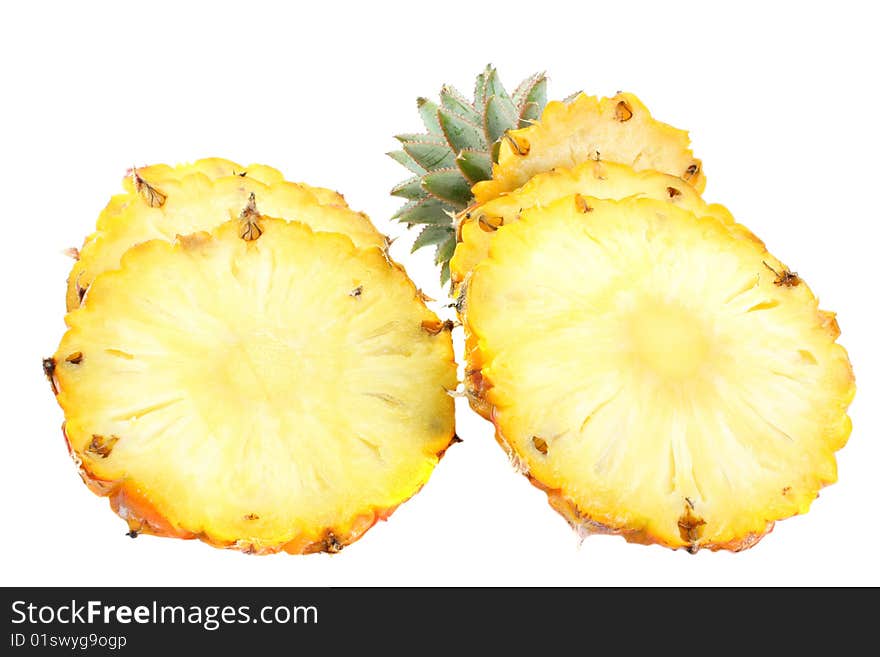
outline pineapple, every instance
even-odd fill
[[[546,204],[556,199],[576,193],[599,198],[618,199],[634,196],[664,200],[689,210],[698,216],[711,215],[728,224],[735,225],[730,213],[720,204],[707,204],[691,186],[682,183],[680,178],[651,170],[635,171],[630,166],[611,162],[588,160],[571,169],[561,168],[536,175],[520,188],[481,204],[475,204],[460,214],[458,226],[458,244],[449,265],[454,292],[477,263],[486,257],[493,234],[499,227],[516,221],[520,211],[533,206]]]
[[[535,485],[546,491],[550,501],[581,533],[616,533],[631,541],[684,549],[739,550],[755,545],[780,519],[806,512],[821,487],[836,480],[835,451],[843,447],[852,428],[846,411],[855,391],[853,373],[845,349],[835,342],[839,332],[834,314],[820,310],[807,284],[773,256],[747,231],[709,213],[702,216],[672,202],[635,198],[614,201],[574,195],[523,211],[518,221],[500,226],[468,280],[461,305],[469,345],[468,368],[479,385],[472,386],[473,401],[494,423],[498,440]]]
[[[67,307],[70,311],[78,306],[92,281],[102,272],[118,267],[121,256],[131,246],[150,239],[173,240],[177,235],[209,230],[240,213],[251,195],[258,201],[260,210],[268,215],[298,220],[320,231],[339,232],[350,236],[357,246],[386,246],[386,240],[364,215],[348,208],[343,197],[333,191],[285,181],[277,170],[261,165],[241,166],[226,160],[211,158],[176,167],[157,165],[132,170],[124,181],[125,193],[113,196],[98,220],[97,231],[86,238],[68,279]]]
[[[107,221],[92,244],[112,246],[112,255],[87,260],[88,296],[67,315],[68,330],[54,355],[43,363],[64,414],[67,445],[88,487],[108,499],[133,532],[190,538],[251,553],[339,551],[419,490],[455,436],[452,397],[456,376],[449,326],[427,309],[417,288],[379,246],[384,242],[357,220],[361,215],[312,201],[308,189],[280,181],[194,174],[165,170],[154,179],[166,202],[151,208],[144,191],[130,190],[121,215],[133,228],[123,233],[122,222]],[[241,200],[240,217],[172,241],[174,234],[200,227],[232,210],[235,198]],[[264,217],[248,194],[313,225]],[[122,243],[136,243],[119,258]],[[349,232],[324,232],[329,226]]]
[[[701,161],[694,158],[689,146],[688,133],[653,119],[647,109],[635,95],[621,92],[610,98],[598,98],[581,93],[569,102],[554,101],[547,104],[539,121],[533,125],[506,132],[500,146],[491,179],[479,182],[472,189],[477,202],[482,203],[521,186],[536,174],[559,167],[572,167],[591,158],[628,164],[637,170],[652,169],[680,177],[701,193],[706,186]]]

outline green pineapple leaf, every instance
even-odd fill
[[[467,178],[472,185],[480,181],[490,179],[492,174],[492,160],[490,155],[484,150],[473,150],[467,149],[460,151],[456,158],[456,163],[464,176]]]
[[[442,130],[439,123],[437,114],[438,108],[437,104],[425,98],[421,97],[417,99],[417,107],[423,122],[426,128],[431,135],[442,136]]]
[[[428,171],[454,166],[455,160],[455,154],[448,145],[429,142],[412,141],[404,143],[403,148],[406,153],[421,166]]]
[[[454,239],[454,229],[447,226],[427,225],[422,230],[417,237],[413,244],[411,252],[415,252],[421,248],[426,246],[439,244],[448,240],[451,235]]]
[[[427,224],[445,226],[451,226],[451,218],[446,212],[450,212],[448,204],[441,200],[433,197],[427,197],[410,201],[398,210],[392,218],[407,224]]]
[[[444,107],[437,112],[441,128],[447,142],[457,152],[467,149],[471,150],[480,149],[485,150],[487,145],[483,129]]]
[[[464,209],[472,198],[469,183],[462,175],[458,168],[449,168],[433,171],[422,177],[422,188],[434,196],[454,206],[457,210]]]
[[[440,94],[441,104],[444,108],[457,114],[461,117],[475,124],[479,125],[481,121],[481,115],[474,106],[464,98],[464,96],[453,87],[445,84]]]
[[[413,173],[420,175],[424,174],[427,171],[422,167],[405,152],[401,150],[399,151],[392,151],[387,153],[387,155],[406,168]]]
[[[426,196],[426,191],[422,188],[420,176],[415,176],[404,181],[395,186],[391,191],[391,195],[401,197],[409,200],[418,199]]]

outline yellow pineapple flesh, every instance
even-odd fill
[[[520,212],[525,209],[548,204],[557,199],[575,193],[605,199],[621,199],[631,197],[649,198],[666,201],[688,210],[699,216],[712,216],[731,225],[736,224],[727,209],[717,204],[707,204],[695,189],[675,176],[650,170],[636,171],[628,165],[611,162],[588,160],[571,169],[561,168],[537,174],[521,187],[484,203],[472,206],[459,215],[458,232],[458,243],[450,263],[451,280],[455,289],[466,277],[478,262],[486,257],[493,234],[499,227],[516,221]]]
[[[494,421],[498,440],[534,482],[548,493],[551,502],[579,531],[622,534],[627,540],[688,549],[744,549],[756,543],[780,519],[806,512],[821,487],[836,480],[835,451],[844,446],[852,427],[846,411],[855,391],[853,374],[845,349],[836,343],[839,331],[834,314],[822,311],[808,286],[745,231],[710,216],[699,217],[675,204],[647,199],[608,200],[571,196],[523,212],[517,222],[500,227],[490,243],[488,257],[477,265],[467,283],[462,311],[469,344],[468,367],[481,382],[474,403]]]
[[[133,532],[202,539],[212,544],[256,553],[338,551],[419,490],[454,437],[453,399],[447,394],[457,383],[449,327],[425,306],[421,294],[402,270],[379,249],[360,246],[348,236],[312,230],[304,224],[272,219],[250,210],[212,230],[169,241],[168,235],[130,247],[113,269],[96,275],[84,302],[67,315],[68,328],[55,355],[44,364],[66,418],[65,434],[85,482],[97,493],[105,495]],[[222,177],[213,183],[222,199],[205,201],[213,216],[241,193]],[[204,189],[212,183],[198,176],[194,185]],[[168,206],[178,186],[168,185]],[[315,204],[307,213],[319,223]]]
[[[125,193],[113,196],[97,221],[97,231],[86,238],[68,279],[67,306],[69,311],[79,305],[92,280],[102,272],[116,268],[123,253],[131,246],[152,239],[172,240],[178,235],[208,230],[240,214],[252,194],[260,212],[268,215],[302,222],[319,231],[338,232],[347,235],[359,246],[385,247],[387,240],[364,215],[348,208],[342,196],[333,191],[285,181],[278,171],[263,165],[242,166],[217,158],[211,158],[180,166],[155,165],[134,170],[124,180]]]
[[[533,125],[507,132],[502,139],[491,179],[479,182],[472,189],[477,203],[483,203],[523,185],[536,174],[560,167],[571,168],[590,159],[616,162],[626,164],[637,170],[656,170],[682,178],[700,192],[706,187],[701,161],[693,157],[688,133],[654,119],[641,101],[633,94],[619,93],[609,98],[599,98],[581,93],[570,102],[553,101],[547,104],[539,120]]]

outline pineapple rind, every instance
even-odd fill
[[[320,231],[339,232],[350,236],[357,245],[384,248],[387,242],[364,214],[349,209],[337,192],[284,181],[279,172],[263,165],[240,166],[226,160],[213,158],[175,167],[156,165],[137,169],[137,175],[165,196],[162,206],[152,207],[138,192],[130,175],[122,181],[127,194],[114,195],[98,219],[96,232],[86,238],[68,278],[67,310],[77,307],[92,280],[103,271],[117,267],[121,256],[130,246],[151,239],[173,240],[177,235],[211,229],[229,219],[238,216],[246,205],[250,194],[254,194],[258,210],[264,214],[303,222]]]
[[[690,549],[743,549],[755,544],[780,519],[806,512],[821,487],[837,480],[834,452],[844,446],[852,427],[845,412],[855,391],[853,375],[845,350],[835,342],[839,332],[833,315],[820,310],[807,284],[779,285],[777,273],[788,270],[745,230],[655,200],[588,200],[592,211],[585,213],[573,196],[524,212],[519,222],[501,227],[492,242],[489,257],[477,266],[467,283],[463,318],[469,345],[467,370],[480,376],[482,393],[472,393],[472,402],[494,421],[498,439],[550,497],[551,504],[584,532],[620,533],[629,541]],[[666,350],[635,346],[657,334]]]
[[[255,553],[334,551],[351,542],[419,490],[454,437],[453,399],[446,393],[457,385],[449,330],[432,330],[441,324],[403,270],[378,249],[359,249],[344,235],[312,231],[304,225],[262,217],[260,238],[250,243],[240,239],[238,220],[172,243],[159,239],[138,244],[123,256],[119,269],[103,272],[92,284],[87,302],[66,316],[69,328],[53,358],[58,401],[65,412],[65,436],[91,490],[110,497],[112,505],[134,531],[202,540]]]
[[[570,168],[591,159],[599,159],[627,164],[638,170],[653,169],[683,178],[700,193],[705,189],[705,180],[701,163],[693,157],[687,132],[653,119],[644,104],[633,94],[621,93],[609,98],[599,98],[581,93],[570,102],[551,101],[545,108],[540,120],[533,125],[508,132],[508,138],[502,139],[497,162],[493,167],[492,179],[479,182],[472,188],[476,202],[482,203],[521,186],[536,174],[559,167]],[[620,107],[627,107],[627,115],[621,116]]]
[[[168,180],[176,181],[189,175],[202,174],[213,180],[235,175],[250,178],[267,185],[285,182],[283,174],[275,168],[260,164],[252,164],[244,166],[223,158],[203,158],[193,162],[171,166],[163,164],[151,165],[137,169],[138,174],[145,179],[157,185]],[[301,182],[293,182],[312,193],[322,205],[346,205],[344,197],[336,191],[320,187],[311,186]],[[135,192],[129,176],[124,183],[129,192]]]
[[[620,199],[630,197],[649,198],[666,201],[688,210],[699,216],[713,216],[726,223],[736,224],[727,209],[717,204],[707,204],[695,189],[676,176],[651,170],[636,170],[626,164],[589,160],[569,169],[563,167],[537,174],[521,187],[480,204],[473,205],[459,215],[458,230],[458,244],[450,263],[451,279],[454,286],[459,285],[478,262],[486,257],[495,227],[515,222],[521,210],[538,205],[545,205],[559,198],[576,193],[602,199]]]

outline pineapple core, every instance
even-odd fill
[[[632,367],[649,370],[651,374],[671,383],[692,378],[704,363],[709,353],[709,340],[702,325],[686,310],[676,305],[646,301],[634,308],[628,318],[629,331],[622,334],[630,339],[633,359]]]

